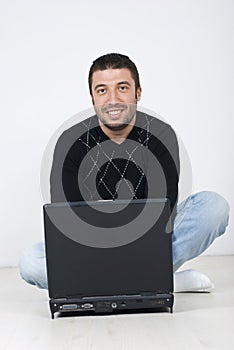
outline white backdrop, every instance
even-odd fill
[[[1,65],[0,69],[1,161],[0,266],[16,265],[19,255],[24,247],[43,239],[42,218],[42,201],[40,193],[40,166],[44,150],[52,134],[67,118],[91,106],[88,90],[87,75],[92,61],[100,55],[110,52],[118,52],[126,54],[136,63],[139,69],[143,91],[141,106],[148,108],[163,116],[175,129],[186,146],[193,168],[193,192],[204,190],[214,190],[226,197],[230,204],[232,210],[234,206],[234,168],[233,163],[234,155],[233,138],[234,54],[233,41],[234,35],[233,1],[223,0],[170,0],[149,0],[139,3],[135,0],[119,0],[112,3],[107,0],[81,2],[69,0],[10,0],[0,3],[0,27]],[[233,220],[231,216],[230,225],[224,237],[218,239],[206,253],[211,254],[234,254]]]

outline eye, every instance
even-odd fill
[[[124,91],[128,90],[128,86],[126,85],[121,85],[120,87],[119,85],[119,90],[124,92]]]
[[[101,88],[97,90],[97,92],[99,95],[103,95],[106,91],[106,89],[102,88]]]

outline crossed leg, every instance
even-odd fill
[[[189,260],[199,255],[206,250],[215,239],[224,233],[228,223],[229,209],[229,205],[223,197],[214,192],[203,191],[190,196],[184,201],[177,206],[177,213],[174,224],[173,243],[174,286],[174,292],[187,291],[208,291],[212,289],[212,284],[207,276],[195,270],[187,270],[176,272],[179,267]],[[25,250],[20,258],[19,265],[21,277],[27,282],[40,288],[48,289],[46,270],[45,246],[42,241]]]

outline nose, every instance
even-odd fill
[[[121,100],[121,99],[117,90],[115,89],[111,89],[108,91],[107,98],[107,102],[111,104],[113,104],[117,102],[120,102]]]

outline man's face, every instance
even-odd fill
[[[121,69],[107,69],[102,71],[100,70],[94,72],[92,79],[92,99],[99,122],[112,131],[117,131],[122,130],[130,124],[133,123],[136,112],[136,105],[141,95],[141,88],[135,89],[135,83],[131,75],[130,70],[126,68]]]

